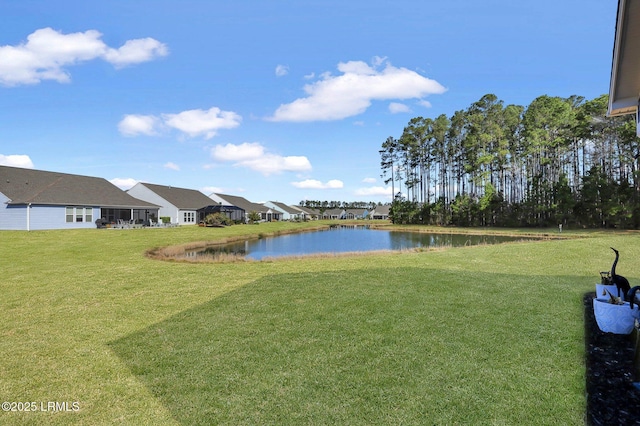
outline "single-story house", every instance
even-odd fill
[[[325,219],[333,219],[331,220],[340,219],[344,219],[347,212],[343,209],[338,209],[340,208],[336,209],[331,209],[325,210],[322,214],[322,218]]]
[[[369,212],[365,209],[345,209],[343,219],[350,219],[348,220],[357,219],[363,219],[367,217]]]
[[[282,220],[302,220],[303,216],[301,211],[287,205],[283,203],[275,201],[267,201],[269,202],[263,203],[263,205],[273,210],[277,211],[281,213]]]
[[[131,223],[143,223],[152,215],[157,215],[159,206],[133,197],[103,178],[5,166],[0,166],[0,230],[32,230],[94,228],[97,220],[101,219],[108,223],[126,222]]]
[[[321,216],[319,212],[316,210],[302,206],[291,205],[290,207],[300,212],[302,220],[318,220]]]
[[[199,220],[197,216],[198,210],[212,204],[211,199],[204,194],[197,190],[146,183],[138,183],[127,191],[132,196],[160,206],[159,213],[159,217],[169,217],[171,222],[180,225],[197,224]]]
[[[381,205],[383,206],[378,205],[370,212],[368,217],[371,219],[376,220],[389,220],[390,205]]]
[[[246,221],[249,221],[249,215],[253,212],[258,213],[262,221],[278,221],[281,217],[281,213],[264,205],[251,202],[242,197],[225,194],[213,193],[208,197],[219,204],[227,206],[235,206],[244,210]]]

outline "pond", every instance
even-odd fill
[[[382,230],[372,228],[368,226],[338,225],[321,230],[248,240],[221,245],[212,246],[185,253],[186,257],[209,256],[214,256],[222,254],[229,254],[243,256],[247,259],[258,260],[275,257],[310,255],[310,254],[360,252],[383,250],[397,250],[427,248],[449,246],[454,247],[485,244],[496,244],[515,241],[530,240],[530,238],[490,235],[450,234]]]

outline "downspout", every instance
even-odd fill
[[[31,203],[28,203],[27,208],[27,231],[30,231],[30,215]]]

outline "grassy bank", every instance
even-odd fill
[[[194,264],[156,261],[144,255],[151,248],[236,237],[242,233],[266,234],[303,228],[305,224],[265,224],[224,228],[191,227],[167,229],[0,232],[1,289],[0,308],[0,394],[5,402],[69,402],[69,411],[0,412],[0,423],[67,424],[450,424],[583,424],[584,411],[584,360],[582,295],[593,288],[600,270],[609,269],[613,258],[609,245],[618,248],[622,255],[618,269],[633,285],[640,284],[640,239],[637,233],[592,233],[587,238],[446,249],[440,251],[222,264]]]

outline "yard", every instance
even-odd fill
[[[610,245],[621,251],[618,273],[629,278],[632,286],[640,284],[640,233],[584,232],[582,238],[349,257],[317,257],[300,260],[205,264],[166,262],[149,259],[143,254],[149,248],[231,237],[245,233],[264,234],[308,226],[287,222],[223,228],[190,227],[157,229],[0,232],[1,295],[0,302],[0,395],[17,410],[0,413],[0,424],[295,424],[584,424],[585,404],[583,295],[593,289],[601,271],[609,269],[613,258]]]

